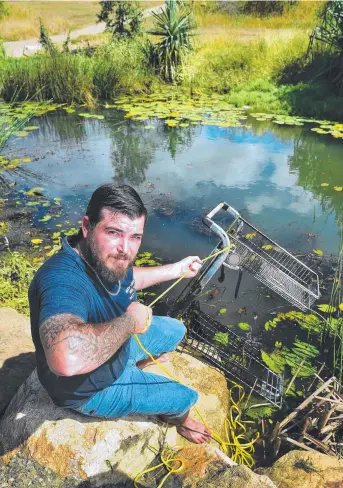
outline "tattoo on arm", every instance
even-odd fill
[[[73,357],[78,363],[83,373],[94,370],[109,359],[123,344],[129,338],[134,326],[134,319],[125,314],[117,318],[112,321],[98,324],[90,324],[85,322],[77,316],[66,314],[61,314],[49,318],[40,326],[40,337],[46,354],[53,354],[60,346],[67,356]]]

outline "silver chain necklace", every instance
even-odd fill
[[[110,296],[116,296],[120,293],[121,289],[121,282],[119,279],[119,285],[118,289],[116,293],[114,293],[108,290],[100,278],[98,274],[94,269],[87,261],[83,255],[80,248],[77,246],[79,254],[81,258],[85,263],[93,272],[97,278],[100,283],[106,291]]]

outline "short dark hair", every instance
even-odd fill
[[[88,204],[86,212],[92,227],[95,227],[102,217],[101,213],[104,208],[108,209],[112,211],[124,214],[131,218],[131,219],[140,217],[144,215],[146,221],[147,214],[147,210],[137,192],[133,188],[128,185],[118,185],[111,183],[109,184],[105,184],[97,188],[93,193]]]

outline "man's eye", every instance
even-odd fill
[[[118,235],[118,232],[116,231],[109,231],[109,234],[112,235]]]

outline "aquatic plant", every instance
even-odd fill
[[[28,316],[29,314],[28,293],[28,288],[33,278],[35,272],[38,268],[38,263],[34,264],[26,255],[18,252],[12,252],[9,250],[1,255],[0,260],[0,285],[1,289],[0,306],[13,308],[22,313]]]
[[[315,365],[315,361],[319,354],[319,350],[313,345],[307,342],[300,341],[296,337],[292,348],[284,346],[278,343],[272,352],[268,353],[262,350],[261,355],[263,362],[273,371],[279,374],[283,374],[286,365],[290,367],[291,376],[295,375],[298,377],[310,377],[317,373],[317,368]]]
[[[152,252],[144,252],[143,253],[139,253],[136,258],[134,265],[137,266],[158,266],[162,264],[162,259],[158,257],[154,257]]]
[[[290,311],[286,313],[280,313],[276,315],[274,319],[270,320],[265,323],[265,327],[266,331],[269,331],[276,327],[283,322],[291,321],[296,322],[303,328],[307,330],[311,333],[319,334],[323,326],[322,319],[316,315],[312,313],[308,314],[298,311]]]
[[[278,408],[271,404],[261,403],[261,397],[256,397],[252,395],[244,409],[244,414],[252,420],[256,420],[261,418],[270,419],[278,410]]]
[[[4,147],[5,145],[12,136],[16,135],[20,137],[26,137],[32,130],[36,130],[38,126],[29,126],[27,125],[32,117],[42,115],[50,110],[54,110],[58,107],[54,104],[44,103],[26,102],[19,105],[12,103],[7,105],[0,102],[0,152]],[[0,169],[9,166],[13,168],[21,162],[29,162],[28,158],[24,158],[12,160],[8,160],[5,156],[0,156]],[[25,127],[25,131],[21,130]]]
[[[218,332],[214,335],[213,340],[220,345],[225,346],[229,345],[228,344],[228,333]]]

